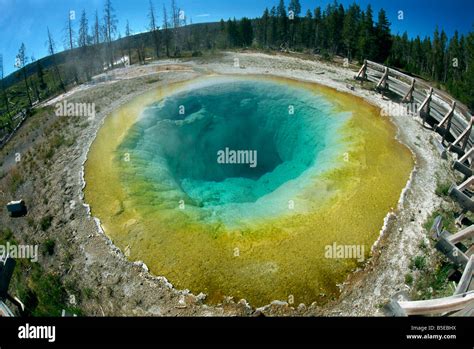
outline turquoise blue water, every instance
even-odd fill
[[[413,167],[410,151],[395,140],[396,128],[385,118],[380,118],[380,110],[355,97],[310,84],[269,77],[205,76],[201,78],[152,90],[116,111],[106,119],[91,148],[85,168],[85,199],[91,206],[91,213],[100,219],[104,231],[122,251],[130,251],[129,261],[143,261],[154,275],[163,275],[178,289],[189,289],[193,294],[205,293],[210,304],[222,303],[226,296],[247,300],[257,307],[294,296],[295,304],[325,302],[339,294],[338,286],[358,264],[355,260],[326,258],[326,246],[362,244],[367,254],[378,235],[387,213],[397,202]],[[217,151],[225,148],[257,150],[257,166],[218,163]],[[287,113],[292,105],[295,115]]]
[[[343,151],[338,142],[337,132],[349,115],[335,112],[332,104],[323,97],[309,90],[269,81],[227,81],[223,80],[175,94],[146,108],[140,119],[131,129],[118,151],[118,156],[129,152],[131,161],[124,165],[124,180],[129,183],[128,190],[138,193],[144,188],[136,183],[140,180],[153,185],[153,192],[147,195],[148,200],[153,200],[156,207],[161,209],[174,208],[179,200],[200,210],[203,217],[218,219],[229,222],[237,217],[244,219],[251,216],[277,214],[309,184],[311,178],[330,167],[334,156],[340,156]],[[226,149],[252,151],[256,156],[256,167],[248,163],[240,164],[218,163],[218,153]]]

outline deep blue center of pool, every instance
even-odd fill
[[[121,147],[121,152],[128,151],[140,175],[156,183],[156,189],[164,197],[174,198],[177,191],[181,191],[201,207],[250,202],[254,202],[288,182],[296,179],[309,169],[317,166],[316,159],[330,139],[330,133],[340,121],[333,117],[332,106],[326,99],[310,90],[267,81],[239,80],[233,82],[221,82],[175,94],[148,107],[138,122],[133,126]],[[256,167],[246,163],[218,163],[218,153],[227,149],[231,151],[252,151],[256,156]]]

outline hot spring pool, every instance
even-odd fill
[[[90,150],[85,171],[85,198],[106,233],[132,260],[143,260],[155,275],[163,275],[177,288],[206,293],[210,302],[220,302],[224,296],[244,298],[256,307],[275,300],[293,300],[297,304],[327,299],[337,295],[337,286],[358,263],[355,258],[327,258],[326,247],[335,245],[356,245],[362,248],[366,257],[381,228],[385,216],[396,204],[413,165],[410,152],[394,139],[396,130],[388,121],[380,117],[377,109],[354,97],[315,85],[277,78],[217,76],[199,79],[150,92],[128,104],[107,118]]]

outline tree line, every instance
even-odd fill
[[[105,0],[102,12],[96,10],[91,20],[84,9],[76,19],[76,13],[72,11],[66,15],[63,41],[64,51],[59,51],[57,43],[48,27],[45,28],[48,57],[40,60],[28,56],[25,43],[21,43],[14,65],[17,70],[14,74],[14,83],[6,87],[3,57],[0,53],[0,129],[10,129],[14,127],[12,120],[15,114],[24,109],[30,110],[35,104],[53,95],[66,91],[70,87],[90,80],[94,76],[116,67],[138,63],[144,64],[147,59],[159,58],[164,55],[168,57],[180,57],[184,42],[181,28],[188,24],[183,11],[177,5],[176,0],[171,0],[169,11],[163,4],[162,13],[163,21],[159,24],[157,11],[152,1],[150,0],[147,15],[147,32],[134,35],[128,21],[126,23],[124,37],[118,30],[118,19],[111,0]],[[188,38],[186,47],[190,47]],[[48,65],[46,70],[42,65]]]
[[[309,9],[302,15],[300,0],[290,0],[287,7],[284,0],[280,0],[276,6],[265,9],[260,17],[252,19],[247,18],[222,20],[218,23],[192,24],[175,0],[171,0],[169,8],[164,5],[159,11],[151,0],[147,10],[147,32],[135,34],[126,20],[124,36],[119,32],[117,16],[111,0],[105,0],[101,14],[96,10],[91,20],[84,9],[77,19],[69,13],[66,19],[63,39],[65,51],[59,53],[49,28],[46,28],[47,46],[49,56],[47,69],[43,69],[42,62],[26,56],[26,46],[21,44],[16,60],[17,78],[23,80],[24,104],[29,108],[37,101],[66,90],[69,86],[88,81],[95,75],[119,66],[138,63],[145,64],[147,60],[165,57],[200,56],[203,51],[221,49],[251,48],[264,50],[295,51],[321,55],[325,60],[337,55],[359,63],[367,59],[390,65],[431,80],[474,109],[474,31],[462,36],[456,32],[450,39],[443,30],[436,28],[432,37],[409,38],[407,33],[400,35],[392,35],[386,12],[382,8],[375,17],[370,4],[363,10],[356,2],[346,8],[335,0],[324,8]],[[12,115],[9,92],[4,85],[2,60],[0,59],[1,94],[0,98],[1,114]]]
[[[390,23],[384,9],[379,10],[376,22],[370,4],[364,11],[358,4],[354,3],[346,8],[335,0],[324,9],[317,7],[312,11],[308,9],[305,15],[301,17],[301,8],[299,0],[291,0],[286,9],[284,1],[280,0],[278,5],[264,11],[260,18],[255,19],[253,37],[241,40],[242,34],[232,28],[236,23],[227,22],[227,32],[230,44],[237,43],[244,46],[251,40],[257,48],[303,51],[319,54],[328,59],[335,55],[362,62],[367,59],[392,66],[435,82],[439,88],[444,88],[474,111],[474,32],[472,31],[465,36],[457,32],[449,39],[445,32],[436,27],[432,36],[409,38],[407,32],[397,36],[391,33]]]

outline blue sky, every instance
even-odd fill
[[[82,9],[86,10],[91,25],[96,8],[102,15],[103,0],[0,0],[0,52],[4,57],[5,74],[10,74],[14,69],[14,60],[22,41],[26,44],[27,54],[38,59],[46,55],[46,26],[49,26],[59,49],[63,49],[64,26],[70,9],[76,11],[76,26]],[[357,2],[364,10],[370,2],[376,14],[381,7],[385,9],[392,24],[392,33],[407,31],[410,36],[422,36],[431,35],[436,25],[445,29],[449,36],[457,29],[462,33],[468,32],[474,23],[474,0],[358,0]],[[193,23],[217,21],[231,17],[240,18],[244,16],[251,17],[260,16],[264,8],[277,5],[278,0],[177,0],[178,5],[186,12],[187,17],[192,19]],[[123,34],[127,18],[134,32],[145,31],[147,23],[148,0],[112,0],[119,20],[119,30]],[[304,14],[308,8],[313,9],[318,6],[324,7],[333,0],[300,0]],[[169,8],[170,0],[153,0],[161,23],[162,7],[164,3]],[[399,10],[403,11],[404,19],[399,21],[397,16]],[[346,6],[355,0],[339,0]],[[290,0],[285,0],[287,6]]]

